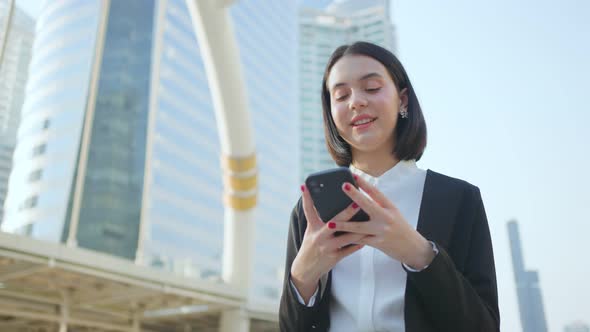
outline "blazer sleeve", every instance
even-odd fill
[[[486,215],[478,187],[470,186],[470,193],[460,206],[459,217],[466,220],[458,220],[455,227],[461,227],[461,230],[455,230],[454,233],[467,233],[452,241],[465,241],[466,252],[458,268],[456,264],[446,250],[437,243],[439,253],[425,270],[418,272],[408,272],[408,281],[414,285],[417,291],[419,299],[436,329],[442,331],[470,331],[493,332],[499,331],[500,322],[495,268],[491,238]]]
[[[280,331],[286,332],[303,331],[327,331],[329,324],[329,305],[327,299],[327,292],[320,291],[313,307],[308,307],[300,303],[290,284],[290,272],[292,263],[296,256],[300,247],[306,227],[306,222],[302,209],[301,201],[300,199],[291,213],[290,224],[288,234],[286,260],[284,278],[283,291],[281,297],[279,311],[279,321]],[[319,285],[321,290],[325,287],[329,289],[329,280],[326,285]]]

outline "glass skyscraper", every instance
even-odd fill
[[[2,230],[56,242],[62,242],[122,257],[191,277],[220,280],[223,236],[222,178],[220,148],[212,102],[196,36],[185,0],[147,0],[105,1],[65,0],[60,2],[47,1],[37,24],[38,38],[34,46],[31,72],[15,156],[15,172],[11,175],[6,205],[7,217]],[[239,1],[232,5],[230,11],[238,44],[248,95],[248,109],[252,112],[257,154],[259,178],[253,296],[258,299],[277,300],[281,290],[286,233],[290,211],[297,198],[297,135],[296,55],[297,49],[297,23],[295,2]]]
[[[518,225],[516,221],[510,221],[507,225],[509,235],[514,273],[516,283],[521,322],[523,332],[547,332],[545,315],[538,275],[537,271],[525,270],[524,261],[522,250]]]
[[[564,332],[590,332],[590,326],[587,325],[580,321],[578,321],[567,325],[564,329]]]
[[[7,0],[0,0],[0,225],[3,219],[3,208],[8,186],[8,180],[12,164],[12,157],[25,94],[25,87],[28,75],[28,69],[34,37],[34,21],[14,4],[15,2]]]
[[[358,41],[367,41],[375,43],[392,51],[395,51],[394,34],[394,28],[391,22],[389,0],[341,0],[334,1],[323,9],[311,8],[309,0],[303,3],[299,13],[300,36],[299,49],[299,58],[300,124],[301,139],[300,144],[301,157],[300,161],[301,167],[300,181],[304,180],[309,173],[336,166],[327,150],[324,136],[321,100],[321,84],[325,67],[330,55],[338,46]]]
[[[4,212],[3,210],[4,202],[6,195],[9,175],[11,170],[13,149],[12,145],[0,143],[0,225],[2,222]]]

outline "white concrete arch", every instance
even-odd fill
[[[230,0],[186,0],[200,48],[214,105],[217,127],[220,139],[224,180],[224,201],[225,209],[224,232],[223,277],[224,281],[239,290],[246,298],[251,282],[253,260],[255,227],[253,215],[257,194],[257,172],[253,129],[238,49],[228,8],[234,2]],[[236,331],[245,332],[249,330],[249,318],[246,310],[242,308],[221,313],[220,331]]]

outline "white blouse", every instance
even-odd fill
[[[388,256],[379,250],[369,246],[365,246],[360,250],[341,260],[332,270],[332,278],[330,306],[330,331],[336,331],[340,332],[353,331],[371,332],[376,331],[405,331],[404,312],[404,300],[406,280],[407,275],[400,262]],[[426,175],[426,171],[417,167],[416,162],[412,161],[401,161],[379,177],[373,177],[350,165],[351,172],[362,177],[385,194],[388,199],[396,205],[409,224],[416,228],[418,219]],[[317,291],[307,305],[312,307],[317,295]],[[295,287],[293,287],[300,302],[304,303]]]

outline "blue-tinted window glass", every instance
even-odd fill
[[[152,41],[152,31],[154,15],[154,1],[139,0],[111,1],[99,85],[92,130],[80,217],[78,240],[80,246],[132,259],[136,254],[145,162],[145,151],[148,110]]]
[[[208,204],[200,204],[208,207],[207,213],[199,213],[198,209],[188,210],[183,208],[176,204],[173,204],[165,200],[157,200],[150,205],[150,214],[158,216],[169,216],[175,220],[188,226],[193,226],[198,223],[200,228],[205,228],[209,227],[212,230],[221,231],[222,227],[222,220],[217,220],[213,217],[217,216],[219,219],[223,219],[223,207],[220,200],[216,202],[211,202]]]

